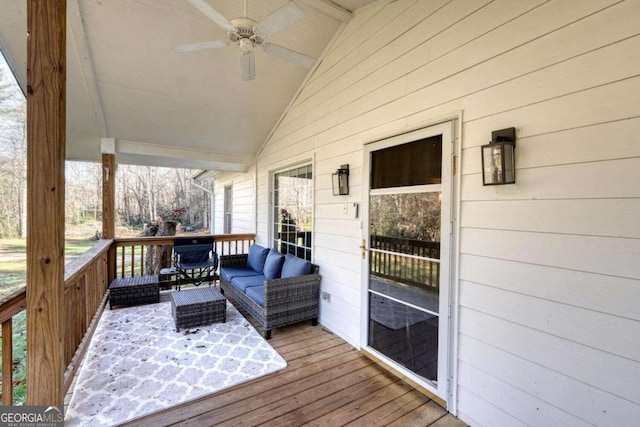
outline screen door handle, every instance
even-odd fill
[[[366,256],[366,252],[367,248],[366,247],[366,241],[367,240],[363,239],[361,244],[360,247],[362,258],[364,260]]]

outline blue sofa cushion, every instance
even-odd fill
[[[261,274],[263,273],[264,266],[269,249],[255,244],[250,247],[248,255],[247,266],[257,272]]]
[[[247,288],[251,287],[260,286],[264,284],[265,279],[264,275],[256,275],[258,276],[238,277],[234,278],[231,282],[233,286],[240,290],[241,292],[246,293]]]
[[[233,278],[240,277],[256,276],[261,275],[252,269],[248,267],[222,267],[220,270],[220,275],[226,280],[230,282]]]
[[[299,276],[303,275],[310,274],[312,267],[310,262],[294,256],[290,254],[287,254],[283,265],[281,274],[281,278],[285,278]]]
[[[281,272],[285,257],[274,249],[271,249],[269,252],[265,262],[264,269],[264,275],[266,280],[276,279],[280,277]]]
[[[265,302],[264,291],[264,286],[255,286],[247,288],[246,293],[247,296],[257,303],[262,307],[264,307]]]

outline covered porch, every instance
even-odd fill
[[[136,273],[127,262],[128,246],[164,243],[120,241],[114,233],[114,174],[118,162],[196,168],[215,178],[215,230],[218,241],[237,238],[273,248],[287,247],[319,265],[322,276],[319,327],[296,326],[278,331],[272,337],[293,368],[136,421],[150,424],[216,422],[233,424],[256,421],[322,424],[325,420],[357,424],[377,416],[397,424],[414,416],[419,424],[459,422],[438,409],[436,402],[470,425],[536,425],[606,426],[633,425],[640,416],[640,311],[640,226],[638,222],[640,166],[640,2],[629,0],[296,0],[305,15],[264,42],[252,29],[240,44],[234,22],[262,22],[279,27],[268,15],[290,4],[284,0],[249,1],[249,11],[237,0],[92,1],[88,0],[1,0],[0,43],[28,100],[29,186],[28,287],[2,303],[3,341],[10,333],[12,315],[26,308],[28,320],[28,404],[61,405],[103,305],[107,286],[114,277]],[[101,162],[103,174],[103,240],[78,268],[64,270],[64,162],[68,158]],[[396,306],[385,301],[397,303],[418,321],[428,317],[437,369],[425,376],[374,347],[376,309]],[[433,300],[378,287],[370,277],[413,266],[413,262],[384,263],[398,254],[420,265],[405,280],[430,289]],[[409,354],[425,341],[404,323],[393,323],[393,337],[401,336]],[[421,242],[411,254],[386,238],[436,243],[433,255]],[[384,221],[379,234],[372,219],[377,206],[396,206]],[[385,164],[377,183],[375,157],[416,149]],[[305,201],[300,214],[293,218],[287,199]],[[510,161],[488,150],[496,147],[512,146]],[[275,56],[265,50],[269,43],[287,48]],[[346,173],[345,191],[332,184]],[[395,171],[415,171],[394,182]],[[282,59],[306,60],[310,68]],[[357,352],[380,358],[373,364]],[[506,129],[516,140],[504,141]],[[12,362],[3,351],[3,366]]]
[[[129,420],[124,425],[278,425],[420,425],[444,427],[457,427],[467,425],[449,414],[441,405],[393,374],[385,370],[345,341],[324,328],[306,322],[277,329],[269,343],[288,363],[284,370],[208,395]],[[115,271],[116,277],[131,277],[143,273],[144,253],[156,246],[171,248],[173,237],[157,238],[121,238],[100,241],[85,254],[66,266],[64,311],[67,330],[64,334],[65,368],[63,389],[66,395],[64,404],[68,404],[75,387],[75,380],[104,310],[108,310],[107,289],[109,271]],[[11,349],[12,317],[26,309],[26,287],[0,303],[0,315],[3,331],[3,404],[12,405],[12,364],[7,362],[16,356],[6,349]],[[214,235],[216,251],[221,254],[245,253],[254,239],[254,235]],[[244,317],[259,331],[261,326],[236,304]],[[161,302],[168,302],[172,289],[161,292]],[[146,308],[142,305],[128,308],[134,310]],[[165,289],[175,283],[164,281]],[[115,261],[115,265],[109,265],[110,259]],[[112,375],[107,369],[105,376]]]

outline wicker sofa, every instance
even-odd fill
[[[290,255],[284,256],[273,250],[263,248],[258,245],[252,245],[248,254],[238,255],[229,255],[220,257],[220,284],[222,293],[236,301],[258,321],[266,339],[270,339],[272,329],[312,319],[313,326],[317,325],[320,283],[321,279],[318,266]]]

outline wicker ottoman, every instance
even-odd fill
[[[189,328],[219,322],[226,322],[226,298],[214,287],[199,288],[184,290],[172,293],[171,298],[172,308],[172,312],[177,332],[182,328]]]
[[[109,300],[111,309],[116,305],[129,305],[145,303],[155,303],[159,302],[159,281],[157,275],[146,275],[148,276],[127,277],[115,279],[111,284],[109,288]]]

